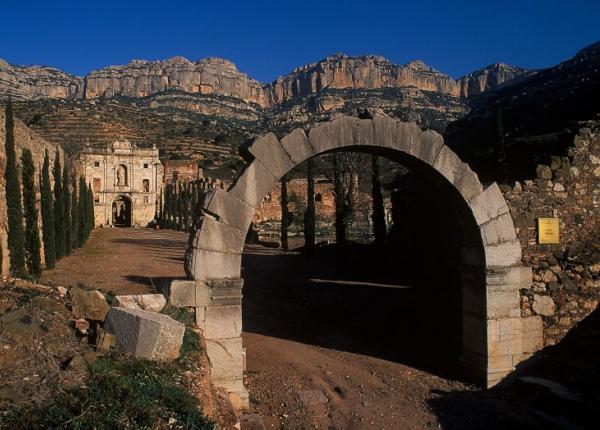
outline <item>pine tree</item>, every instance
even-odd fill
[[[65,254],[64,215],[62,176],[62,170],[60,162],[60,155],[57,149],[55,156],[53,168],[53,172],[54,186],[53,190],[54,198],[54,212],[55,234],[55,247],[56,251],[55,254],[57,260],[61,259]]]
[[[72,184],[71,203],[71,217],[72,235],[71,246],[73,250],[79,247],[79,238],[78,234],[79,230],[79,209],[77,191],[77,184],[74,177]]]
[[[21,190],[19,182],[16,160],[14,133],[14,122],[12,102],[9,100],[6,107],[5,114],[5,128],[6,136],[5,140],[6,162],[5,178],[6,182],[6,194],[8,225],[8,247],[10,258],[10,270],[13,276],[22,276],[25,272],[25,255],[23,225],[23,215],[21,197]]]
[[[385,219],[385,214],[383,198],[381,189],[379,165],[376,154],[371,156],[372,166],[372,218],[375,243],[377,246],[381,246],[385,241],[387,230]]]
[[[55,266],[56,256],[56,249],[55,238],[56,236],[52,192],[50,180],[50,176],[49,155],[46,149],[42,171],[40,179],[41,209],[45,265],[48,270]]]
[[[68,165],[65,159],[65,163],[63,167],[62,195],[63,209],[64,246],[65,255],[70,255],[72,250],[72,240],[71,217],[71,197],[69,184],[70,180]]]
[[[315,193],[314,188],[315,184],[314,175],[314,159],[312,158],[307,161],[307,204],[304,219],[305,250],[308,252],[313,252],[315,245],[315,226],[316,222],[315,203]]]
[[[41,247],[38,223],[38,212],[36,206],[36,194],[34,176],[35,178],[35,169],[31,152],[29,149],[24,149],[21,160],[22,168],[23,199],[25,226],[25,259],[28,273],[35,278],[39,277],[41,273],[41,260],[40,251]]]
[[[287,181],[287,178],[284,174],[280,181],[281,187],[281,241],[282,247],[284,251],[288,251],[289,247],[288,234],[288,230],[290,215],[288,208]]]
[[[79,222],[77,232],[77,238],[79,247],[85,243],[86,239],[86,233],[88,226],[89,221],[87,215],[87,189],[85,181],[82,176],[81,178],[80,176],[78,189],[79,193],[78,204]]]

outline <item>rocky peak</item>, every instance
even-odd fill
[[[464,98],[469,98],[480,94],[486,91],[494,89],[508,81],[510,81],[520,76],[523,76],[535,73],[530,70],[512,66],[502,63],[496,63],[487,66],[481,69],[464,76],[458,80],[460,87],[460,95]]]

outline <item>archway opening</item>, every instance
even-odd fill
[[[285,360],[286,354],[274,350],[266,357],[257,348],[271,349],[268,338],[281,339],[400,363],[443,376],[468,379],[461,365],[465,352],[463,299],[474,291],[484,295],[485,285],[483,246],[477,224],[467,203],[454,186],[428,164],[390,148],[357,147],[331,152],[312,159],[317,164],[314,190],[316,217],[316,247],[309,253],[305,247],[305,217],[308,200],[305,161],[286,175],[287,197],[290,215],[288,229],[289,253],[275,247],[284,217],[279,208],[282,192],[281,182],[270,193],[271,199],[262,203],[253,220],[258,230],[259,244],[247,246],[242,259],[242,276],[244,280],[243,322],[250,366],[257,364],[253,353],[264,360]],[[351,159],[341,169],[347,177],[346,184],[355,187],[345,244],[336,242],[335,214],[336,194],[332,157]],[[384,243],[375,244],[373,217],[373,185],[372,156],[376,156],[384,204],[386,230]],[[468,342],[485,342],[470,338]],[[356,358],[358,368],[362,359]]]
[[[113,202],[112,207],[112,224],[117,227],[131,227],[132,213],[132,203],[130,198],[126,196],[121,195],[116,198]]]

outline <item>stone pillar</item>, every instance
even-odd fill
[[[194,307],[196,323],[203,332],[206,341],[207,353],[211,367],[211,379],[214,385],[226,390],[233,405],[238,409],[247,409],[249,405],[248,393],[243,383],[243,350],[241,333],[242,329],[242,309],[241,305],[243,280],[234,278],[202,281],[173,281],[171,285],[169,301],[172,305],[180,307]]]

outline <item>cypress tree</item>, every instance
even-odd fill
[[[56,249],[55,238],[56,236],[52,192],[50,180],[50,176],[49,155],[46,149],[42,172],[40,178],[41,209],[42,219],[43,240],[45,260],[45,265],[48,270],[55,266],[56,256]]]
[[[72,236],[72,249],[75,249],[79,247],[79,234],[78,236],[79,228],[79,209],[77,191],[77,184],[74,177],[73,179],[71,198],[71,214]]]
[[[65,255],[70,255],[72,250],[72,240],[71,217],[71,197],[69,184],[70,180],[68,165],[65,159],[65,163],[63,167],[62,195],[63,207],[63,218],[64,244]]]
[[[25,224],[25,259],[28,273],[35,278],[39,277],[41,273],[41,262],[40,251],[41,247],[38,223],[38,212],[36,206],[36,194],[34,176],[35,178],[35,169],[31,152],[29,149],[24,149],[21,157],[22,169],[23,197],[23,201]]]
[[[289,247],[288,238],[288,228],[290,216],[288,208],[287,181],[287,178],[284,174],[280,181],[281,187],[281,200],[280,198],[281,206],[281,241],[282,247],[284,251],[288,251]]]
[[[315,245],[315,226],[316,222],[315,205],[315,196],[314,187],[315,183],[314,176],[314,159],[312,158],[307,161],[307,204],[304,219],[305,248],[307,252],[313,252]]]
[[[87,215],[87,192],[85,180],[80,176],[79,181],[78,192],[79,190],[78,206],[79,222],[78,226],[77,233],[78,246],[82,246],[85,242],[86,238],[86,230],[88,229],[87,225],[89,222]]]
[[[177,223],[177,230],[181,231],[183,228],[183,184],[179,183],[177,187],[177,218],[178,216]]]
[[[372,218],[375,243],[377,246],[381,246],[385,241],[387,230],[385,220],[385,215],[383,198],[381,189],[379,165],[376,154],[371,156],[372,172]]]
[[[54,190],[53,188],[54,200],[54,212],[55,234],[55,247],[56,251],[55,253],[57,261],[65,255],[65,247],[64,224],[63,218],[64,212],[63,208],[62,171],[59,152],[57,149],[55,156],[53,168]]]
[[[87,225],[86,240],[88,239],[92,231],[95,226],[94,205],[94,201],[93,192],[90,184],[88,182],[87,191],[88,196],[87,200],[88,204],[87,209],[87,216],[88,220]]]
[[[14,122],[12,102],[9,100],[6,107],[5,114],[5,127],[6,137],[5,141],[6,161],[5,180],[6,178],[6,193],[8,224],[8,248],[10,256],[10,270],[13,276],[22,276],[25,272],[25,255],[23,225],[23,215],[21,197],[21,190],[19,182],[16,160],[14,133]]]

